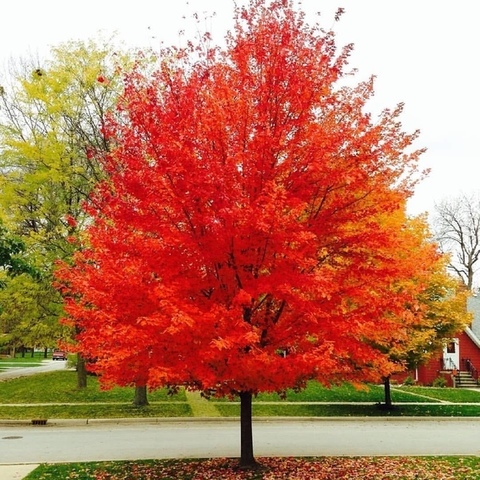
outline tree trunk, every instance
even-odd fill
[[[87,375],[86,364],[85,360],[81,354],[77,352],[77,387],[78,389],[82,389],[87,387]]]
[[[256,467],[257,463],[254,457],[253,450],[252,414],[252,394],[249,392],[240,392],[241,412],[240,416],[241,428],[241,447],[240,468],[248,469]]]
[[[385,376],[383,380],[384,382],[384,386],[385,406],[387,408],[391,408],[392,406],[391,390],[390,381],[390,376],[386,377]]]
[[[136,407],[141,407],[148,406],[149,404],[147,397],[147,387],[145,386],[136,386],[135,389],[133,404]]]

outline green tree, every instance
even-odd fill
[[[9,276],[20,275],[18,274],[27,273],[38,278],[38,273],[25,257],[25,243],[19,237],[11,235],[5,227],[0,224],[0,268]],[[5,280],[0,279],[0,287],[5,287]]]
[[[40,273],[34,267],[26,255],[24,242],[19,238],[10,234],[6,228],[0,224],[0,328],[0,332],[3,336],[2,345],[7,345],[14,348],[16,343],[25,344],[20,341],[18,336],[13,331],[16,326],[16,323],[7,312],[8,308],[12,305],[11,299],[8,295],[9,287],[14,284],[24,280],[32,284],[41,279]],[[15,318],[18,319],[18,309],[15,309]],[[28,295],[32,291],[28,290]]]
[[[52,290],[45,282],[25,274],[6,279],[5,287],[0,290],[0,319],[1,331],[8,336],[8,344],[14,350],[20,347],[53,348],[57,343],[59,339],[67,340],[70,331],[58,322],[58,318],[62,311],[58,293]]]

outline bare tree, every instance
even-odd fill
[[[452,254],[449,268],[457,274],[469,290],[473,289],[475,272],[477,271],[480,254],[480,193],[468,195],[463,195],[449,200],[445,200],[435,206],[434,228],[437,241],[444,252]]]

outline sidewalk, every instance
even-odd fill
[[[0,465],[0,476],[1,480],[21,480],[25,478],[25,477],[39,466],[39,464],[25,464],[23,465]]]

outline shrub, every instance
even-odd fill
[[[447,380],[443,376],[439,376],[433,380],[432,385],[434,387],[444,388],[447,384]]]
[[[407,376],[409,377],[406,377],[403,383],[404,386],[414,386],[416,382],[412,376]]]

